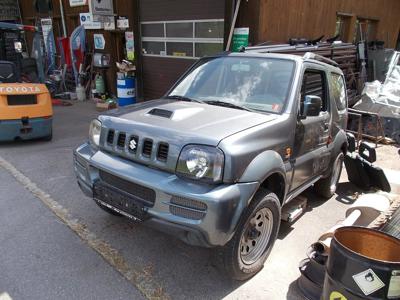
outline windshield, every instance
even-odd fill
[[[286,103],[290,89],[292,76],[294,69],[294,62],[289,60],[268,58],[230,57],[220,57],[201,60],[199,64],[173,89],[169,96],[180,96],[205,102],[210,101],[217,101],[229,103],[248,109],[276,113],[281,113]]]

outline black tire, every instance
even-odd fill
[[[335,193],[337,188],[337,184],[340,178],[341,172],[342,172],[344,157],[344,155],[341,151],[334,161],[331,167],[331,171],[328,177],[324,178],[321,179],[314,184],[314,191],[319,195],[326,199],[328,199],[332,197]],[[338,168],[337,170],[335,169]],[[339,172],[337,173],[334,172]]]
[[[96,201],[94,201],[101,209],[109,214],[120,217],[122,217],[122,215],[115,211],[107,207],[102,205]]]
[[[48,142],[52,141],[53,136],[52,133],[52,131],[49,135],[44,137],[43,139],[44,141],[48,141]]]
[[[242,215],[235,233],[233,237],[221,250],[222,261],[224,271],[232,278],[236,280],[245,280],[250,278],[260,271],[263,267],[264,263],[269,255],[277,237],[280,225],[281,213],[281,206],[278,197],[273,193],[265,189],[261,188],[255,195],[249,206]],[[271,231],[267,238],[259,244],[262,250],[257,252],[261,254],[253,263],[246,263],[244,259],[242,239],[247,240],[252,229],[257,229],[258,224],[252,226],[250,221],[255,219],[257,214],[258,214],[264,211],[269,211],[271,214],[268,223],[271,230]],[[249,239],[253,242],[254,250],[255,248],[255,240],[251,238]],[[260,235],[255,239],[260,239]],[[249,251],[248,246],[246,251]],[[272,222],[272,225],[269,222]]]

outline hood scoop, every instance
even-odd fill
[[[157,116],[165,118],[171,119],[173,112],[168,110],[158,108],[154,108],[147,113],[150,115]]]

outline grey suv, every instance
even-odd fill
[[[249,278],[261,269],[277,237],[280,224],[282,207],[312,185],[321,196],[330,198],[335,192],[347,146],[345,130],[347,119],[347,102],[345,81],[341,70],[308,54],[304,57],[273,54],[262,54],[254,51],[234,54],[227,54],[199,59],[163,98],[121,108],[100,116],[91,122],[89,141],[77,148],[73,156],[79,187],[103,209],[112,214],[121,215],[171,234],[192,245],[219,247],[223,254],[224,267],[231,277],[241,280]]]

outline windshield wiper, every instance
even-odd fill
[[[202,101],[195,99],[180,95],[169,95],[164,98],[170,99],[174,99],[184,101],[191,102],[195,102],[199,103]]]
[[[227,107],[237,109],[249,111],[253,111],[252,110],[245,107],[241,106],[228,102],[226,102],[218,100],[208,100],[203,102],[212,105]]]

